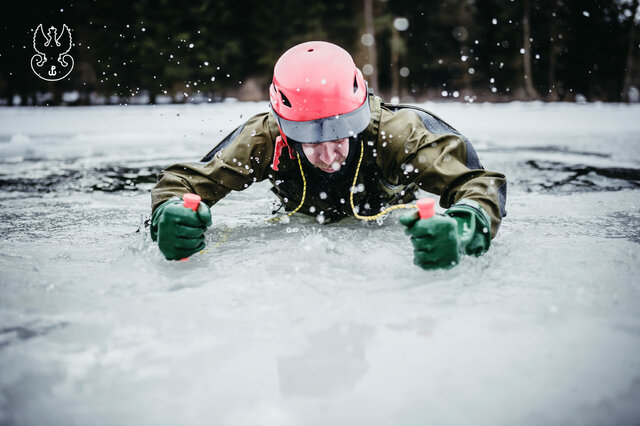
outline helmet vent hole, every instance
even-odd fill
[[[283,104],[288,107],[291,108],[292,106],[290,102],[286,96],[280,91],[280,93],[282,100]]]
[[[359,87],[358,88],[357,76],[358,75],[354,76],[353,89],[353,93],[355,93],[357,92]]]

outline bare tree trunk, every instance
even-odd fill
[[[461,26],[471,32],[473,27],[473,11],[470,9],[474,6],[469,2],[460,2],[460,3],[457,9],[457,21],[459,26]],[[464,66],[462,63],[462,83],[464,91],[470,94],[473,93],[472,80],[472,76]],[[470,64],[473,60],[474,55],[470,54],[466,42],[468,34],[464,37],[457,37],[460,52],[467,56]]]
[[[395,97],[400,98],[399,75],[399,59],[401,47],[401,41],[400,37],[399,32],[396,28],[392,26],[392,36],[390,45],[391,49],[391,75],[392,85],[391,98]]]
[[[375,31],[373,13],[373,0],[364,0],[364,7],[365,29],[367,33],[371,35],[373,41],[368,48],[369,63],[373,67],[373,71],[371,75],[367,77],[368,82],[370,87],[376,92],[378,91],[378,70],[377,55],[375,37]]]
[[[622,92],[622,100],[626,102],[630,102],[629,93],[632,83],[634,59],[633,54],[638,24],[635,20],[635,14],[639,7],[639,0],[634,0],[632,10],[634,12],[631,18],[631,26],[628,37],[628,45],[626,57],[626,64]]]
[[[549,22],[550,22],[550,40],[549,53],[548,84],[548,92],[546,97],[548,101],[559,101],[559,95],[557,77],[557,58],[558,50],[557,9],[557,2],[553,0],[552,4]]]
[[[530,0],[524,0],[524,10],[522,22],[523,26],[523,30],[524,44],[523,43],[524,53],[523,57],[524,72],[525,88],[528,99],[538,99],[539,97],[534,87],[533,83],[531,61],[531,44],[530,40],[531,36],[529,16],[530,18]]]

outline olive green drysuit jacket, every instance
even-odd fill
[[[489,214],[491,221],[491,236],[495,236],[505,212],[506,192],[506,180],[503,174],[484,170],[473,147],[467,139],[446,123],[427,111],[412,106],[386,105],[372,92],[369,96],[371,119],[369,126],[358,136],[350,139],[350,150],[346,165],[337,172],[330,174],[315,168],[301,154],[302,175],[294,150],[283,149],[277,171],[272,168],[276,139],[280,134],[275,118],[267,112],[254,116],[215,146],[201,162],[176,164],[162,171],[152,192],[152,206],[153,210],[169,198],[189,192],[196,193],[210,206],[216,203],[233,190],[241,191],[253,183],[269,179],[286,210],[291,211],[299,205],[304,191],[306,195],[300,212],[316,216],[321,215],[325,221],[334,221],[354,214],[349,199],[351,189],[354,188],[354,202],[357,213],[364,215],[377,214],[387,205],[410,201],[418,188],[440,196],[440,206],[447,208],[464,198],[476,201]],[[358,172],[357,183],[353,185],[357,168]],[[361,150],[363,155],[358,169]]]

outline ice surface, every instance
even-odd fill
[[[145,232],[136,232],[150,205],[149,191],[160,168],[177,161],[201,159],[215,142],[253,114],[266,109],[264,103],[233,103],[195,106],[0,109],[0,377],[0,424],[5,425],[202,425],[374,425],[475,424],[564,425],[636,424],[640,416],[640,133],[639,106],[518,103],[496,105],[445,103],[424,105],[472,139],[485,168],[504,172],[509,180],[508,215],[489,253],[479,258],[466,258],[453,270],[428,272],[413,266],[411,246],[394,213],[381,226],[350,220],[322,226],[313,218],[295,216],[286,223],[268,223],[274,198],[265,183],[228,197],[213,208],[214,225],[207,234],[209,250],[184,262],[166,262]]]

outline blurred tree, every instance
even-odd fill
[[[391,85],[391,97],[400,99],[401,92],[400,91],[400,76],[401,64],[400,59],[406,52],[406,43],[400,35],[400,30],[404,31],[404,23],[407,19],[403,17],[396,17],[393,21],[391,28],[390,53],[391,53],[390,63]]]
[[[331,41],[348,49],[365,72],[371,86],[383,95],[390,94],[411,100],[425,97],[498,100],[534,98],[540,92],[549,100],[598,99],[608,101],[631,100],[638,97],[639,76],[638,33],[638,0],[458,0],[437,1],[433,0],[339,0],[332,2],[295,2],[288,0],[203,0],[197,3],[174,0],[97,1],[52,0],[47,2],[21,2],[13,4],[11,14],[2,14],[0,26],[6,36],[0,40],[0,103],[55,104],[63,103],[63,92],[78,91],[78,96],[65,96],[64,103],[117,102],[156,102],[161,94],[180,102],[216,100],[229,96],[246,96],[248,86],[254,88],[252,97],[267,98],[267,87],[275,61],[289,46],[312,39]],[[52,83],[39,79],[30,69],[33,32],[40,23],[60,27],[64,22],[72,29],[75,70],[63,81]]]
[[[547,100],[551,101],[555,101],[559,100],[559,91],[557,81],[557,59],[559,51],[558,28],[558,0],[553,0],[548,8],[544,8],[549,13],[545,16],[546,20],[549,24],[548,35],[548,43],[549,47],[546,51],[548,52],[547,90]]]
[[[621,21],[629,26],[628,35],[626,41],[627,48],[626,53],[625,70],[621,95],[623,100],[627,102],[631,101],[638,102],[640,95],[638,92],[638,88],[633,86],[634,82],[636,84],[640,83],[638,76],[639,71],[635,63],[638,49],[640,47],[637,41],[638,31],[640,24],[640,0],[632,0],[630,1],[622,1],[617,4],[620,10],[619,17]]]
[[[395,40],[396,48],[406,51],[404,65],[409,73],[406,79],[410,88],[410,93],[416,95],[431,89],[438,94],[451,88],[452,82],[460,76],[460,57],[458,43],[451,33],[457,21],[455,11],[456,2],[423,1],[418,4],[407,0],[388,2],[386,13],[387,19],[383,21],[384,29],[380,31],[379,53],[382,59],[380,62],[381,86],[389,86],[397,76],[399,65],[393,66],[383,66],[383,64],[394,64],[391,55],[393,51],[391,41]],[[407,19],[405,30],[393,37],[394,21],[397,16]],[[450,12],[451,5],[454,6],[454,17]]]
[[[487,98],[491,99],[501,96],[525,98],[523,83],[522,63],[520,49],[520,42],[522,38],[521,21],[522,15],[520,7],[512,2],[506,5],[501,0],[478,0],[475,2],[477,13],[477,22],[481,28],[478,49],[479,64],[486,76],[484,82],[492,95]]]
[[[531,61],[531,29],[530,25],[531,5],[531,0],[523,0],[522,30],[523,36],[523,47],[521,51],[523,60],[524,76],[524,80],[527,98],[530,100],[539,98],[537,91],[534,87]]]
[[[618,7],[615,0],[566,0],[566,20],[568,24],[562,32],[564,45],[562,55],[563,63],[558,76],[565,86],[570,100],[576,95],[580,99],[592,100],[599,99],[605,101],[619,101],[622,90],[625,61],[625,40],[627,35],[618,18]]]
[[[364,0],[364,12],[365,28],[364,43],[366,43],[368,54],[368,63],[371,67],[371,72],[367,79],[371,88],[376,92],[379,90],[378,75],[378,62],[377,57],[376,34],[374,19],[373,4],[373,0]]]

